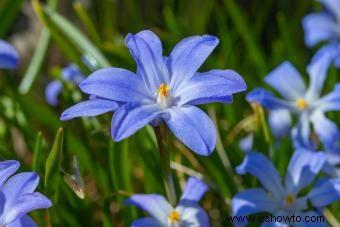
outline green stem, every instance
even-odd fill
[[[154,127],[155,132],[157,140],[157,143],[161,159],[162,170],[163,174],[163,180],[167,197],[169,202],[174,206],[176,205],[176,196],[175,189],[170,167],[170,135],[168,130],[166,126],[162,125],[158,127]]]

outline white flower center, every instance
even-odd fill
[[[170,94],[170,88],[167,84],[163,84],[163,82],[159,87],[156,93],[157,97],[157,104],[158,104],[163,108],[165,109],[171,106],[172,102],[172,98]]]
[[[181,216],[179,212],[175,210],[172,210],[169,215],[168,218],[168,220],[169,226],[174,227],[180,226],[179,225],[179,221],[180,223]]]

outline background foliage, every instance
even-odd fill
[[[84,97],[75,86],[66,82],[58,107],[49,107],[44,98],[44,89],[49,80],[60,77],[60,69],[71,62],[76,63],[87,76],[90,72],[81,59],[85,56],[99,68],[110,65],[135,70],[135,64],[124,44],[124,38],[127,33],[135,33],[144,29],[151,29],[162,39],[166,54],[182,38],[198,34],[213,34],[220,38],[220,43],[201,70],[219,68],[231,68],[240,73],[247,82],[249,92],[254,87],[265,86],[262,79],[270,70],[285,60],[289,60],[303,73],[315,50],[307,49],[303,43],[302,16],[321,7],[313,1],[273,0],[176,0],[84,0],[80,1],[56,0],[39,1],[1,0],[0,5],[0,39],[11,40],[22,56],[20,69],[14,72],[2,71],[0,79],[0,154],[2,159],[20,159],[24,170],[36,170],[42,178],[40,191],[44,191],[55,203],[49,214],[35,211],[34,216],[40,225],[67,226],[128,226],[132,220],[144,215],[134,207],[124,206],[123,200],[133,193],[164,193],[163,189],[159,156],[152,128],[146,127],[130,138],[115,144],[110,137],[110,113],[97,118],[79,119],[64,123],[59,120],[60,112]],[[214,104],[201,107],[214,119],[219,133],[217,148],[210,157],[198,157],[177,141],[173,140],[172,164],[178,193],[185,182],[187,174],[203,175],[212,188],[201,205],[208,211],[213,226],[229,226],[225,217],[230,214],[230,199],[238,191],[258,184],[254,177],[236,175],[233,168],[242,162],[244,154],[239,148],[238,141],[251,130],[256,129],[255,148],[271,156],[282,175],[294,149],[288,137],[279,146],[272,140],[265,122],[261,121],[263,114],[261,109],[252,109],[244,99],[246,93],[236,94],[233,105]],[[63,179],[65,173],[72,173],[72,160],[74,155],[77,159],[85,184],[86,198],[82,200],[75,195]],[[327,80],[325,89],[329,91],[333,86],[339,73],[332,67]],[[336,203],[330,208],[329,221],[333,215],[340,219],[340,204]],[[339,115],[331,114],[332,119],[339,123]],[[54,142],[55,135],[61,126],[65,130],[60,130]]]

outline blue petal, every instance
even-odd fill
[[[289,110],[294,111],[296,110],[295,106],[290,102],[280,99],[276,97],[270,92],[262,88],[256,88],[247,94],[246,99],[249,102],[254,102],[258,103],[268,109],[272,110],[284,108]]]
[[[181,215],[181,219],[179,225],[180,226],[201,227],[210,227],[209,219],[207,213],[196,203],[195,202],[181,201],[176,209],[180,214]]]
[[[309,200],[310,200],[314,207],[324,207],[334,202],[336,202],[340,201],[340,179],[338,178],[334,179],[320,180],[317,184],[310,192],[308,195]]]
[[[298,122],[296,129],[297,134],[296,136],[300,139],[303,146],[308,147],[312,147],[311,145],[312,143],[310,139],[311,128],[310,119],[310,115],[309,113],[305,111],[300,114]]]
[[[113,101],[96,98],[97,99],[93,99],[81,102],[69,108],[62,113],[60,119],[63,121],[69,120],[76,117],[86,117],[95,116],[109,112],[113,111],[118,108],[118,106],[117,102]]]
[[[322,169],[326,161],[325,156],[323,153],[311,151],[303,149],[300,149],[295,151],[290,161],[285,179],[285,185],[288,192],[296,195],[299,191],[309,185],[313,181],[316,176]]]
[[[142,218],[134,221],[131,225],[131,227],[164,227],[164,225],[155,219],[153,218],[148,217],[146,218]]]
[[[14,69],[18,67],[19,63],[19,55],[17,51],[7,42],[2,40],[0,40],[0,68],[7,69]]]
[[[135,103],[127,103],[116,110],[114,115],[112,119],[112,127],[111,125],[112,138],[116,141],[120,141],[128,137],[133,134],[138,130],[148,124],[153,120],[161,115],[162,111],[157,104],[150,104],[146,105]]]
[[[80,83],[80,87],[82,91],[88,94],[94,95],[102,98],[117,101],[127,102],[134,101],[139,101],[143,99],[151,99],[145,88],[143,81],[133,73],[127,70],[118,68],[106,68],[98,70],[93,73],[85,80]]]
[[[303,80],[301,76],[294,66],[289,62],[285,61],[277,67],[270,73],[264,78],[265,82],[272,86],[274,88],[284,97],[289,100],[295,100],[301,97],[304,97],[306,90],[306,88]]]
[[[171,76],[171,82],[170,87],[176,91],[177,87],[184,81],[189,79],[194,76],[197,71],[214,49],[217,45],[219,41],[217,37],[209,35],[204,35],[202,36],[194,36],[186,38],[179,42],[174,48],[170,54],[167,63]]]
[[[151,216],[164,225],[167,225],[168,219],[168,217],[172,209],[173,209],[163,196],[155,194],[150,194],[146,195],[142,194],[136,194],[127,199],[125,203],[128,205],[134,205],[150,214]]]
[[[340,2],[337,0],[318,0],[331,12],[332,12],[337,19],[340,19]]]
[[[242,174],[249,173],[256,177],[261,182],[265,189],[274,194],[275,196],[280,197],[284,192],[281,182],[281,178],[275,167],[273,165],[263,154],[256,152],[248,152],[242,164],[237,167],[236,170],[238,174]]]
[[[325,117],[324,113],[323,113],[319,111],[315,111],[311,117],[311,120],[313,124],[313,127],[322,143],[326,144],[330,144],[334,142],[334,138],[337,137],[339,131],[336,124]]]
[[[313,62],[320,58],[324,55],[330,55],[336,67],[339,67],[340,65],[340,43],[336,41],[333,41],[328,44],[320,48],[313,56],[311,60],[311,62]]]
[[[6,225],[6,227],[37,227],[37,225],[32,219],[32,218],[27,215],[25,215],[19,219],[16,220]]]
[[[309,75],[310,81],[309,87],[306,94],[306,99],[309,100],[317,100],[320,96],[324,83],[325,80],[327,76],[327,72],[331,63],[332,63],[334,55],[333,53],[326,53],[322,55],[317,59],[314,59],[307,67],[307,71]]]
[[[215,102],[217,98],[227,97],[225,102],[229,102],[231,101],[229,97],[233,94],[242,91],[246,90],[246,85],[243,79],[239,74],[232,70],[213,70],[203,73],[196,73],[194,77],[180,85],[177,90],[175,96],[180,98],[177,105],[182,105],[187,103],[191,103],[200,100],[200,104],[208,103]],[[202,100],[206,101],[203,103]]]
[[[9,161],[4,161],[0,162],[0,187],[2,187],[6,180],[18,170],[20,166],[20,163],[18,161],[12,160],[7,160]]]
[[[13,203],[8,207],[6,207],[5,214],[6,215],[2,216],[2,217],[5,223],[9,223],[19,218],[20,218],[29,212],[35,210],[39,209],[43,209],[51,207],[52,205],[51,201],[43,195],[38,192],[34,192],[36,193],[23,194],[17,197],[15,201],[15,203]]]
[[[199,202],[208,189],[208,187],[203,181],[198,179],[198,178],[192,176],[192,177],[189,178],[186,184],[185,189],[182,195],[181,200],[182,202],[182,200],[194,202]]]
[[[336,111],[340,110],[340,83],[337,83],[334,87],[333,91],[328,94],[320,99],[321,100],[318,100],[316,104],[317,108],[324,112],[332,111]]]
[[[141,76],[149,90],[152,94],[157,91],[161,83],[170,84],[170,78],[168,70],[163,59],[163,53],[161,41],[159,39],[153,32],[146,30],[140,32],[135,35],[129,33],[126,37],[126,44],[135,60],[137,64],[137,74]]]
[[[174,107],[169,110],[168,111],[171,117],[164,119],[169,128],[179,140],[183,142],[190,149],[198,154],[206,156],[211,154],[215,147],[216,143],[216,136],[215,127],[213,123],[209,117],[201,110],[193,106],[183,106],[181,107]]]
[[[252,189],[248,189],[240,192],[233,197],[231,203],[233,217],[240,217],[261,212],[270,212],[270,213],[278,209],[278,204],[274,201],[272,197],[270,197],[266,191],[260,188],[256,188]],[[241,222],[242,224],[241,219],[239,225]]]
[[[54,106],[58,105],[58,97],[61,92],[63,88],[63,86],[61,82],[57,80],[53,80],[46,86],[45,93],[45,98],[48,104]]]
[[[281,137],[289,135],[289,134],[291,127],[291,116],[288,110],[284,109],[280,109],[276,110],[270,111],[268,118],[269,126],[270,124],[271,131],[275,138],[281,138]]]
[[[254,139],[254,133],[249,133],[249,135],[240,140],[239,145],[242,150],[247,152],[252,150],[253,149]]]
[[[325,13],[313,13],[304,17],[302,23],[305,35],[304,36],[305,42],[308,47],[311,47],[322,41],[327,40],[334,39],[337,37],[336,30],[336,26],[337,26],[333,18],[329,15]]]
[[[39,181],[39,177],[36,173],[32,172],[23,172],[15,175],[8,179],[2,188],[2,192],[4,193],[6,200],[6,208],[7,210],[7,206],[11,206],[16,200],[16,199],[20,197],[20,195],[31,193],[33,193],[37,186]]]
[[[73,82],[74,84],[78,84],[85,79],[85,77],[80,70],[75,64],[70,64],[70,65],[62,69],[62,79],[64,80]]]

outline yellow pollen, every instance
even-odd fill
[[[294,204],[295,200],[295,199],[294,195],[290,194],[286,197],[286,201],[287,205],[291,206],[292,205]]]
[[[168,217],[171,223],[175,223],[180,221],[180,213],[178,211],[174,210],[169,214],[169,217]]]
[[[297,108],[301,110],[304,109],[308,108],[308,104],[306,100],[301,98],[300,98],[296,100],[295,104]]]
[[[165,97],[167,97],[169,94],[170,87],[167,85],[162,83],[159,87],[158,92],[160,94]]]

